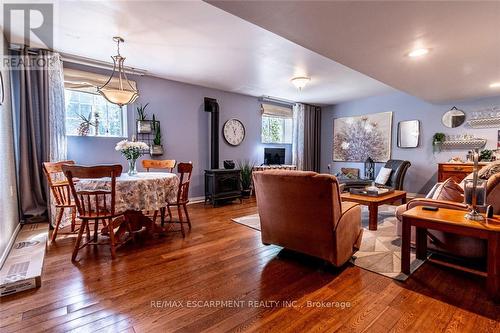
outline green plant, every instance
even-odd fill
[[[155,132],[155,136],[153,140],[154,145],[159,146],[161,145],[161,131],[160,126],[158,126],[154,125]],[[155,124],[154,122],[153,124]]]
[[[481,151],[479,157],[479,161],[490,161],[493,153],[492,150],[491,150],[486,149]]]
[[[143,121],[145,121],[147,117],[147,113],[145,111],[149,103],[147,103],[144,105],[140,104],[137,108],[138,120]]]
[[[440,151],[441,148],[441,144],[445,141],[445,134],[443,133],[438,132],[433,135],[432,142],[434,152],[436,151]]]
[[[81,114],[79,114],[79,117],[82,121],[77,129],[78,135],[83,136],[87,136],[89,132],[91,124],[92,126],[95,124],[90,121],[92,114],[92,113],[91,111],[87,117]]]
[[[255,164],[254,163],[247,160],[243,160],[245,161],[240,161],[238,162],[238,166],[240,170],[240,178],[241,182],[242,190],[249,190],[251,186],[252,178],[252,171]]]

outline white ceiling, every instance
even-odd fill
[[[500,81],[500,1],[292,1],[207,1],[217,6],[296,43],[396,88],[430,101],[443,101],[465,99],[500,94],[500,89],[490,89],[489,84]],[[422,58],[412,59],[404,56],[415,47],[431,48],[430,54]]]
[[[126,58],[126,65],[146,70],[154,76],[255,96],[266,95],[296,101],[321,104],[330,104],[361,97],[389,92],[393,89],[367,76],[355,71],[211,5],[200,1],[58,1],[55,6],[55,36],[54,47],[57,51],[109,62],[110,56],[115,54],[116,48],[111,36],[119,35],[125,38],[125,42],[120,51]],[[311,81],[300,93],[290,82],[292,76],[311,76]],[[13,37],[22,36],[19,31],[13,31]]]

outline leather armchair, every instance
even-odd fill
[[[432,230],[428,230],[428,248],[432,250],[449,254],[456,256],[470,258],[485,258],[487,253],[487,245],[485,241],[474,238],[455,235]],[[467,205],[460,203],[450,201],[436,200],[429,198],[418,198],[410,201],[406,204],[399,206],[396,211],[396,216],[398,220],[397,227],[398,236],[402,234],[402,215],[405,211],[417,206],[432,206],[442,208],[461,210],[467,212]],[[500,173],[491,176],[488,180],[486,188],[487,196],[486,201],[488,205],[492,205],[495,214],[500,214]],[[415,242],[415,232],[412,228],[412,242]]]
[[[350,259],[360,246],[362,234],[361,221],[361,210],[358,204],[341,201],[338,181],[334,176],[305,171],[293,171],[271,170],[254,172],[253,177],[258,209],[260,217],[262,242],[267,245],[273,244],[323,259],[336,266],[341,266]]]

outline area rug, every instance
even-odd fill
[[[357,266],[391,278],[402,281],[406,280],[408,276],[400,272],[401,266],[401,238],[397,234],[395,211],[396,206],[382,205],[379,208],[377,231],[372,231],[368,230],[368,217],[369,215],[367,207],[362,206],[362,215],[363,237],[360,250],[356,252],[352,259],[352,263]],[[251,215],[231,219],[235,222],[251,228],[260,231],[260,222],[258,213]],[[415,255],[412,251],[411,256],[411,272],[413,273],[424,261],[416,259]]]

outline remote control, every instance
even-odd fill
[[[439,209],[438,207],[430,206],[424,206],[423,205],[422,210],[434,211],[438,211]]]

